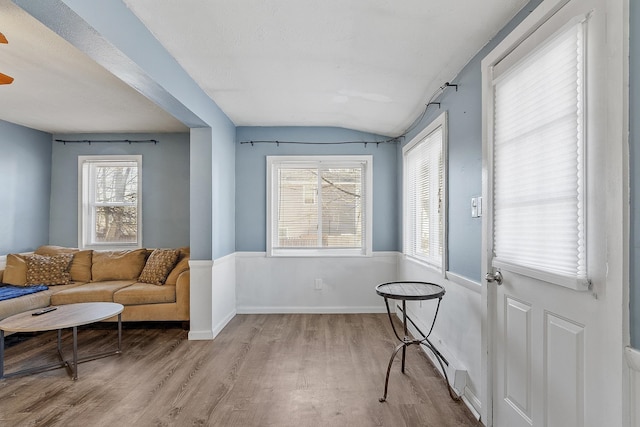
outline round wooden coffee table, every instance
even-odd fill
[[[66,367],[74,380],[78,379],[78,363],[83,362],[121,353],[122,330],[121,315],[124,308],[121,304],[105,302],[93,302],[91,303],[79,303],[56,306],[54,310],[38,315],[32,314],[47,309],[36,309],[14,315],[0,321],[0,378],[5,378],[39,372],[62,367]],[[4,332],[38,332],[56,330],[58,334],[57,346],[60,362],[47,365],[29,368],[5,374],[4,369]],[[109,318],[118,315],[118,349],[98,354],[90,355],[78,358],[77,339],[77,326],[95,323]],[[65,360],[62,350],[62,331],[66,328],[73,328],[73,356],[71,360]]]

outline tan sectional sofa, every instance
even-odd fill
[[[47,284],[48,290],[11,299],[0,301],[0,319],[31,309],[82,302],[116,302],[124,305],[122,321],[189,321],[190,277],[189,264],[189,248],[170,250],[138,249],[122,251],[105,251],[81,250],[56,246],[42,246],[32,253],[26,254],[8,254],[5,268],[0,271],[0,282],[19,286],[31,283],[39,283],[39,277],[34,275],[34,263],[42,259],[44,263],[61,258],[67,259],[69,284]],[[107,320],[116,321],[117,317]]]

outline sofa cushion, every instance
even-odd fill
[[[76,248],[69,248],[51,245],[44,245],[46,246],[41,246],[34,251],[35,254],[42,255],[53,255],[69,253],[73,254],[73,258],[69,272],[71,276],[71,281],[86,282],[91,281],[92,254],[93,250],[83,250],[81,251]]]
[[[119,290],[114,294],[113,301],[125,305],[138,305],[147,304],[170,303],[176,302],[176,289],[175,285],[156,286],[155,284],[143,283],[135,283],[135,284]]]
[[[84,302],[113,302],[113,297],[114,293],[121,289],[133,284],[135,280],[120,280],[116,281],[93,282],[81,285],[55,293],[51,296],[51,305],[60,305]]]
[[[177,263],[168,275],[165,283],[168,285],[176,285],[178,277],[182,272],[189,270],[189,262],[190,256],[188,252],[184,253],[181,249],[181,254]]]
[[[26,283],[26,273],[27,269],[26,262],[23,255],[13,254],[8,254],[6,259],[6,263],[5,270],[3,276],[3,283],[20,286],[24,286]]]
[[[31,285],[39,284],[50,285],[68,284],[70,281],[69,267],[73,258],[73,254],[61,254],[52,256],[48,256],[33,254],[24,256],[27,265],[26,278],[26,284]]]
[[[92,261],[91,278],[92,282],[99,282],[111,280],[132,280],[136,282],[145,264],[147,253],[147,249],[137,249],[135,250],[113,251],[94,251]]]
[[[164,285],[165,282],[168,275],[175,265],[179,255],[179,251],[176,249],[155,249],[148,258],[138,280],[139,282],[160,285]]]

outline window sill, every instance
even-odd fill
[[[443,276],[445,274],[442,268],[438,266],[432,264],[428,262],[411,256],[406,254],[402,254],[405,260],[416,264],[427,268]]]
[[[328,250],[306,249],[272,249],[271,251],[267,251],[266,256],[269,257],[298,258],[332,258],[330,257],[338,258],[349,257],[353,258],[362,257],[371,257],[371,251],[365,252],[359,249],[355,250]]]

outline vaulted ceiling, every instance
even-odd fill
[[[227,115],[237,126],[336,126],[392,136],[401,134],[419,115],[430,95],[447,81],[453,81],[464,65],[526,4],[525,0],[294,0],[163,0],[123,0],[128,7],[200,87]],[[161,132],[184,131],[186,126],[129,86],[9,0],[0,0],[0,30],[10,41],[0,46],[0,72],[15,77],[13,84],[0,86],[0,119],[53,133],[88,132]]]

